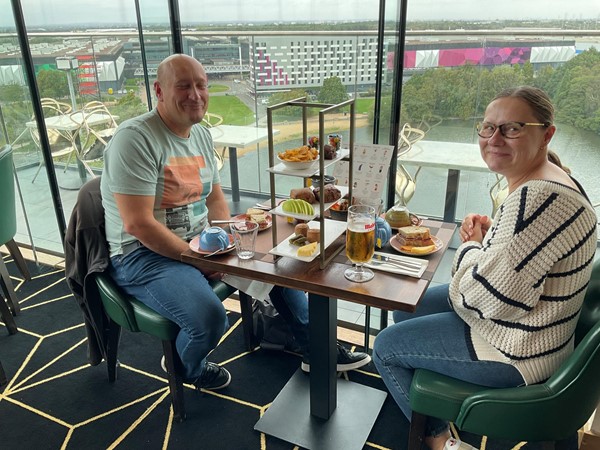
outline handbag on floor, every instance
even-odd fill
[[[277,350],[281,351],[285,350],[299,352],[300,350],[289,326],[282,316],[278,313],[275,307],[268,301],[260,301],[253,298],[253,326],[256,342],[259,342],[260,347],[267,350]]]

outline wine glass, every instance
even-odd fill
[[[375,209],[367,205],[353,205],[348,208],[348,212],[346,238],[346,256],[353,262],[353,267],[347,269],[344,273],[345,277],[350,280],[356,282],[365,282],[371,280],[374,276],[374,272],[367,268],[363,268],[363,264],[369,262],[373,256],[375,243]]]

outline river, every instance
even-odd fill
[[[600,203],[600,186],[598,173],[600,166],[600,135],[567,125],[557,124],[557,131],[550,146],[560,157],[564,164],[570,168],[573,174],[584,187],[593,203]],[[446,170],[423,168],[418,176],[416,193],[408,206],[412,211],[426,216],[441,217],[443,213],[447,174]],[[487,214],[491,213],[491,202],[488,191],[496,179],[495,175],[472,172],[462,172],[460,176],[460,185],[457,203],[457,216],[459,220],[468,212],[478,212]],[[269,177],[266,171],[268,159],[267,142],[260,145],[259,152],[249,152],[239,158],[240,186],[241,190],[258,191],[265,195],[269,193]],[[472,122],[450,121],[436,126],[427,132],[425,139],[438,141],[474,143],[478,141]],[[286,196],[291,188],[300,187],[302,183],[301,178],[276,175],[276,192]],[[356,128],[356,143],[370,143],[372,133],[370,127]],[[300,141],[290,141],[276,145],[276,152],[300,145]],[[227,159],[226,166],[221,173],[223,186],[231,186]],[[348,137],[342,133],[345,143]]]

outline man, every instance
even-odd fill
[[[159,65],[154,86],[158,102],[156,109],[121,124],[105,151],[105,167],[101,183],[106,222],[106,233],[111,255],[110,275],[127,292],[180,326],[181,330],[176,340],[177,350],[184,367],[184,378],[198,388],[217,390],[225,387],[231,382],[231,375],[226,369],[206,360],[206,356],[216,345],[228,326],[226,314],[221,302],[206,280],[219,274],[203,272],[180,261],[180,254],[188,248],[188,241],[201,232],[211,220],[230,218],[230,211],[221,187],[210,132],[199,124],[207,111],[209,99],[207,76],[201,64],[191,56],[176,54],[167,58]],[[288,322],[300,346],[306,349],[308,345],[307,332],[308,317],[306,296],[303,292],[275,286],[270,294],[271,300]],[[347,370],[365,365],[371,360],[367,354],[349,352],[341,347],[338,369]],[[308,369],[306,357],[303,368]]]

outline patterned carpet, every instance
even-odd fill
[[[244,351],[240,315],[229,311],[231,328],[208,359],[225,365],[233,376],[232,384],[222,391],[198,393],[190,388],[185,389],[187,420],[180,424],[172,421],[167,380],[159,365],[162,349],[160,342],[145,334],[123,332],[119,350],[120,367],[116,383],[109,383],[105,363],[93,367],[88,365],[86,356],[87,346],[81,313],[64,280],[64,270],[48,266],[31,264],[32,281],[24,281],[10,260],[5,257],[23,311],[15,318],[20,332],[10,336],[4,327],[0,327],[0,359],[10,381],[0,396],[0,449],[249,449],[264,450],[295,449],[293,445],[253,430],[254,425],[299,366],[301,358],[296,354],[258,349],[251,352]],[[407,441],[408,423],[393,402],[388,398],[364,449],[402,449]],[[380,379],[369,365],[366,371],[353,371],[348,374],[351,380],[380,389],[385,390]]]
[[[120,366],[116,383],[109,383],[105,363],[92,367],[87,364],[87,347],[82,315],[64,280],[64,269],[30,263],[32,281],[24,281],[11,260],[4,256],[23,311],[16,318],[19,333],[10,336],[5,327],[0,325],[0,359],[10,382],[0,394],[0,450],[57,449],[183,449],[286,450],[297,449],[294,445],[255,431],[255,424],[300,365],[301,358],[293,353],[263,350],[245,351],[240,315],[235,312],[228,311],[231,327],[208,359],[226,366],[233,376],[232,384],[222,391],[197,393],[189,385],[185,390],[186,422],[173,423],[167,381],[159,363],[162,353],[161,342],[145,334],[123,332],[119,349]],[[408,437],[408,423],[389,395],[363,449],[405,449]],[[535,449],[540,447],[523,443],[494,441],[461,432],[460,438],[482,450]],[[350,380],[384,391],[385,387],[371,364],[364,370],[347,372]],[[557,448],[576,449],[576,440],[562,443]]]

